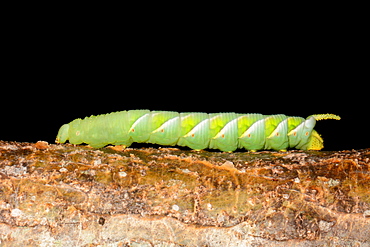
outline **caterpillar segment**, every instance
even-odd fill
[[[56,140],[57,143],[64,143],[68,141],[73,144],[85,143],[95,148],[99,148],[111,144],[129,146],[134,142],[143,143],[149,143],[172,146],[186,146],[192,149],[199,150],[207,148],[230,152],[239,148],[252,151],[263,150],[274,150],[283,151],[294,148],[304,150],[319,150],[323,148],[323,139],[313,128],[318,120],[333,119],[340,120],[339,116],[331,114],[323,114],[311,115],[306,119],[299,117],[290,117],[282,114],[276,115],[225,113],[181,113],[169,111],[129,110],[96,116],[92,116],[81,119],[77,119],[60,127]]]

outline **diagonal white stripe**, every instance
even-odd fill
[[[288,126],[287,125],[288,119],[284,119],[286,120],[281,121],[277,126],[274,131],[270,134],[271,135],[266,138],[268,139],[274,137],[277,133],[284,132],[286,136],[287,128]]]
[[[239,138],[244,138],[250,134],[251,134],[257,130],[258,128],[263,127],[264,129],[264,123],[265,119],[263,119],[265,118],[261,119],[252,124]]]
[[[190,130],[184,137],[188,137],[195,133],[200,132],[203,130],[205,129],[203,128],[208,128],[209,130],[209,118],[203,120]]]
[[[238,118],[236,118],[232,120],[225,125],[219,132],[215,137],[212,138],[215,139],[220,137],[224,134],[228,132],[231,132],[232,134],[233,130],[236,134],[237,132],[237,128],[238,128],[237,124]]]
[[[162,131],[162,129],[165,129],[169,127],[173,124],[177,122],[175,121],[179,121],[180,116],[176,116],[178,117],[175,117],[171,119],[170,119],[165,122],[159,127],[155,130],[150,133],[154,133]],[[179,129],[181,127],[179,126],[178,126]],[[180,125],[180,122],[178,122],[179,124]]]
[[[151,115],[150,111],[149,113],[147,113],[140,117],[134,122],[129,131],[130,132],[134,129],[135,129],[136,126],[141,122],[146,120],[146,116],[147,118],[150,113]]]

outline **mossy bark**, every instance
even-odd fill
[[[310,152],[296,151],[282,152],[232,153],[197,151],[172,148],[129,148],[121,150],[117,147],[94,149],[84,146],[62,145],[50,145],[44,142],[30,143],[0,142],[0,246],[7,246],[217,246],[370,246],[370,149],[334,152]]]

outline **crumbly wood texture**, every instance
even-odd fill
[[[249,153],[245,152],[226,153],[167,148],[130,148],[108,147],[100,149],[93,149],[87,146],[51,145],[45,142],[29,143],[0,142],[0,246],[285,246],[370,246],[370,149],[333,152],[307,152],[302,151]]]

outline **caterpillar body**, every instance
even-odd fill
[[[290,117],[282,114],[276,115],[225,113],[181,113],[169,111],[130,110],[101,115],[87,117],[83,119],[76,119],[60,128],[56,139],[56,143],[64,143],[68,140],[72,144],[86,143],[95,148],[99,148],[109,144],[129,146],[134,142],[143,143],[151,143],[163,145],[171,145],[186,146],[192,149],[199,150],[209,148],[224,151],[233,151],[239,148],[243,148],[251,151],[262,150],[273,150],[284,151],[290,148],[305,150],[319,150],[323,148],[323,138],[313,129],[317,120],[330,119],[340,120],[339,116],[332,114],[323,114],[311,115],[306,119],[299,117]]]

